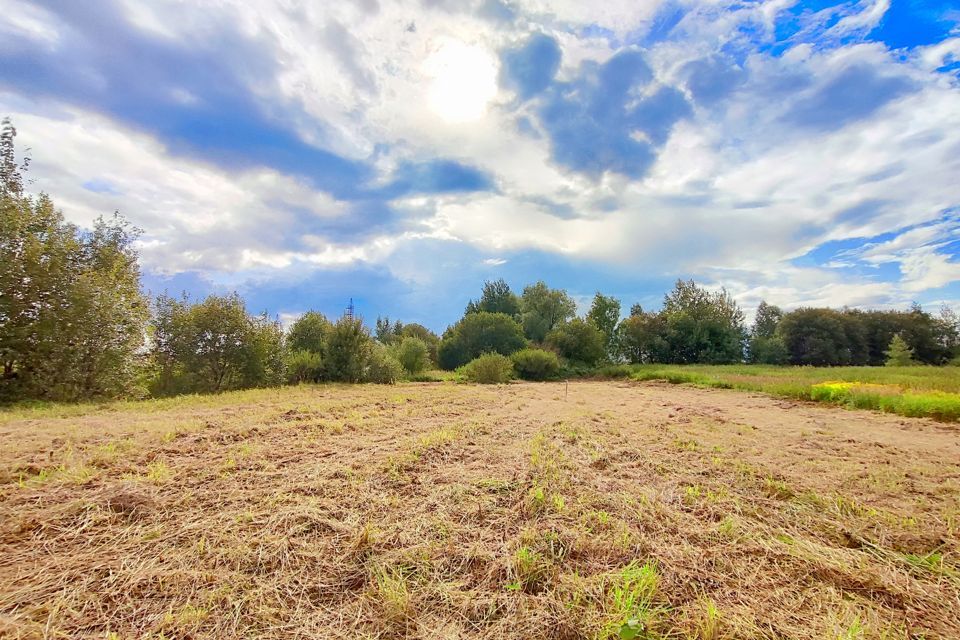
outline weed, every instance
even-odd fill
[[[607,593],[607,612],[609,616],[609,623],[605,628],[603,637],[607,638],[618,637],[625,640],[653,637],[653,627],[660,609],[654,605],[654,599],[659,583],[659,576],[656,566],[649,562],[643,565],[633,562],[624,568],[613,577]]]
[[[507,588],[511,590],[517,590],[529,593],[537,593],[544,587],[551,572],[550,562],[541,553],[526,546],[521,546],[513,555],[511,565],[511,574],[513,579],[508,583]]]
[[[904,561],[913,568],[937,574],[947,573],[944,563],[943,553],[939,551],[931,551],[930,553],[924,554],[910,554],[912,553],[903,554]]]
[[[696,638],[699,640],[716,640],[720,638],[721,628],[721,618],[720,613],[716,605],[712,600],[707,599],[703,601],[703,611],[696,630]]]
[[[164,461],[160,460],[148,464],[146,476],[147,480],[156,484],[162,484],[168,481],[172,476],[172,472]]]
[[[395,623],[404,623],[409,619],[411,612],[411,595],[407,578],[401,568],[381,565],[376,565],[373,570],[373,583],[374,593],[382,609],[383,614],[388,621]]]
[[[684,488],[683,501],[686,506],[693,506],[698,502],[702,494],[701,486],[697,485],[691,485]]]
[[[836,640],[862,640],[865,636],[865,630],[860,618],[854,618],[854,620],[847,626],[841,630],[839,634],[836,635]]]
[[[784,482],[767,476],[764,481],[764,491],[768,497],[783,500],[788,500],[794,497],[795,494],[789,486]]]
[[[718,531],[722,536],[730,538],[734,537],[738,527],[735,519],[730,516],[726,516],[718,523],[717,528]]]

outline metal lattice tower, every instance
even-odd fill
[[[345,317],[352,321],[355,316],[355,309],[352,297],[350,300],[345,312]]]

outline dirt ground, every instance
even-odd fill
[[[9,638],[852,638],[960,638],[960,427],[923,420],[798,403],[755,394],[652,383],[578,382],[487,387],[451,384],[311,386],[92,408],[36,417],[0,414],[0,637]]]

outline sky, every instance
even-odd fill
[[[458,319],[485,280],[503,278],[517,291],[538,279],[568,290],[584,311],[596,290],[654,310],[678,277],[729,290],[749,314],[762,299],[789,309],[801,306],[905,307],[915,300],[931,311],[960,302],[960,6],[952,0],[809,1],[563,0],[145,1],[0,0],[0,113],[13,119],[19,149],[30,148],[32,191],[49,193],[68,220],[83,226],[116,210],[144,231],[138,243],[145,287],[153,294],[241,292],[251,310],[289,321],[310,308],[337,317],[351,299],[370,324],[380,314],[440,330]]]

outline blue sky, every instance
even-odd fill
[[[33,190],[50,192],[68,219],[86,226],[98,215],[118,210],[145,231],[140,243],[145,285],[154,293],[240,291],[251,308],[289,320],[311,307],[337,316],[351,297],[369,321],[381,314],[441,329],[455,320],[486,279],[504,278],[517,289],[538,279],[568,290],[584,306],[596,290],[651,308],[680,277],[728,289],[749,313],[762,298],[789,308],[805,305],[878,307],[960,305],[960,8],[944,0],[865,0],[853,2],[614,0],[605,3],[535,0],[297,2],[293,0],[202,3],[114,0],[96,2],[0,0],[0,113],[14,118],[20,147],[31,147]]]

